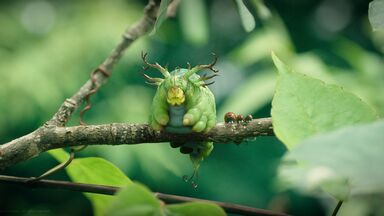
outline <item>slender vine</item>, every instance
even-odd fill
[[[332,213],[332,216],[336,216],[341,207],[343,203],[343,201],[341,200],[339,201],[338,202],[335,208]]]

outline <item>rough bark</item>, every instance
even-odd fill
[[[81,126],[67,127],[59,127],[50,125],[46,125],[31,133],[0,146],[0,170],[38,155],[43,152],[53,149],[72,146],[91,145],[97,145],[101,144],[112,145],[129,144],[154,143],[174,141],[178,142],[189,141],[211,141],[217,143],[230,143],[232,142],[239,143],[249,138],[253,138],[259,136],[273,136],[271,118],[262,118],[260,119],[255,119],[248,123],[238,124],[234,124],[218,123],[209,133],[173,134],[167,133],[163,131],[154,131],[149,125],[145,124],[114,123],[110,124]]]

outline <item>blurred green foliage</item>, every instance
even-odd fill
[[[256,28],[250,33],[245,33],[234,1],[211,0],[195,2],[193,6],[181,5],[179,13],[175,18],[165,21],[155,34],[141,39],[129,48],[108,82],[92,99],[94,105],[91,111],[86,113],[85,119],[88,124],[95,124],[115,122],[146,122],[149,115],[149,108],[155,89],[145,84],[140,74],[142,63],[140,57],[140,51],[149,52],[149,59],[171,67],[209,63],[212,50],[220,56],[217,66],[221,74],[211,88],[216,96],[218,107],[218,119],[222,119],[225,112],[253,114],[255,118],[270,116],[270,104],[274,90],[276,72],[269,57],[272,49],[292,66],[294,70],[343,87],[356,94],[377,110],[380,116],[384,116],[384,79],[382,54],[384,41],[383,32],[373,32],[367,17],[368,1],[358,0],[345,1],[341,0],[274,0],[264,1],[272,13],[271,17],[266,16],[259,1],[243,1],[256,19]],[[0,141],[4,143],[34,130],[50,118],[64,100],[69,97],[88,79],[90,72],[100,64],[119,40],[125,28],[140,18],[145,1],[124,0],[102,1],[62,1],[58,0],[8,1],[2,0],[0,4],[0,112]],[[197,191],[181,181],[181,176],[192,171],[189,159],[165,144],[149,144],[133,146],[103,146],[89,147],[76,156],[100,156],[116,164],[131,179],[141,182],[154,191],[243,204],[256,207],[287,211],[296,215],[325,215],[324,208],[329,206],[318,199],[303,196],[291,191],[280,193],[274,185],[277,166],[286,149],[274,136],[248,141],[239,145],[216,145],[211,155],[201,167],[199,187]],[[0,210],[19,211],[21,215],[35,215],[40,211],[56,215],[86,215],[92,213],[91,204],[81,193],[40,189],[33,189],[0,184],[0,194],[8,194],[0,197]],[[57,163],[50,155],[43,155],[3,171],[4,175],[37,176]],[[367,205],[349,205],[357,212],[363,212]],[[78,113],[75,113],[69,125],[78,125]],[[57,179],[69,179],[64,172],[51,177]],[[192,12],[197,6],[198,18],[188,13]],[[149,71],[151,75],[156,76],[156,71]]]
[[[381,172],[377,172],[381,167],[384,162],[382,155],[384,148],[383,142],[384,136],[381,132],[384,128],[384,121],[380,120],[372,123],[346,127],[326,134],[315,136],[300,143],[285,156],[285,160],[299,160],[299,164],[287,164],[282,173],[293,181],[297,187],[303,189],[316,190],[319,186],[336,198],[340,200],[348,200],[351,196],[356,196],[364,194],[370,195],[375,194],[380,194],[383,192],[384,176]]]

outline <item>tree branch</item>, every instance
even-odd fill
[[[40,142],[40,134],[44,131],[53,126],[63,127],[68,121],[73,113],[85,98],[91,94],[94,89],[94,85],[100,87],[106,82],[113,68],[120,59],[126,49],[137,39],[152,30],[155,23],[158,11],[160,0],[149,0],[149,1],[144,10],[144,16],[137,22],[126,30],[120,43],[115,47],[111,53],[97,69],[96,68],[92,74],[92,78],[87,81],[72,97],[66,99],[50,120],[49,120],[42,126],[33,132],[29,134],[14,140],[4,145],[0,145],[0,169],[2,169],[18,162],[26,160],[38,154],[41,148],[36,145]],[[9,154],[9,152],[13,152],[13,154]],[[3,161],[10,160],[7,162]],[[36,140],[31,140],[32,138]]]
[[[109,144],[113,145],[124,144],[131,144],[163,142],[171,141],[211,141],[221,143],[236,142],[240,142],[244,139],[259,136],[273,136],[271,119],[267,118],[254,120],[244,125],[229,125],[222,123],[217,124],[215,128],[208,133],[204,134],[196,133],[179,135],[153,131],[147,124],[113,124],[67,127],[64,127],[73,113],[93,89],[93,85],[101,86],[107,81],[111,72],[116,64],[121,58],[125,50],[137,39],[152,30],[156,20],[160,0],[150,0],[145,8],[143,17],[136,23],[125,31],[123,38],[101,65],[96,69],[93,77],[94,81],[90,79],[71,97],[67,98],[50,120],[49,120],[41,127],[31,133],[0,146],[0,169],[4,169],[17,163],[28,159],[48,150],[70,146],[102,144]],[[85,184],[61,181],[47,180],[42,180],[31,183],[27,183],[28,178],[6,176],[0,175],[0,182],[14,183],[26,185],[32,187],[45,187],[111,195],[116,193],[121,188],[109,186]],[[229,213],[252,215],[270,215],[283,216],[287,214],[280,213],[238,205],[206,200],[160,193],[155,193],[155,196],[167,203],[176,203],[194,201],[210,202],[219,205]]]
[[[99,71],[104,73],[95,73],[94,78],[95,83],[90,79],[70,98],[66,99],[57,112],[53,116],[50,120],[45,123],[46,125],[63,126],[67,123],[73,113],[78,107],[85,98],[90,94],[94,84],[98,86],[103,85],[108,79],[109,75],[116,64],[120,59],[127,48],[137,39],[142,36],[151,31],[155,23],[158,11],[159,3],[160,1],[150,0],[144,10],[144,16],[137,22],[126,30],[120,43],[116,46],[108,57],[104,61],[95,71]]]
[[[85,192],[94,193],[100,194],[113,195],[121,189],[119,187],[100,185],[77,183],[65,181],[49,180],[41,180],[32,183],[28,183],[29,178],[9,176],[0,175],[0,182],[27,186],[30,187],[35,187],[50,188],[66,190]],[[153,194],[159,199],[168,204],[176,203],[191,202],[197,202],[195,201],[213,203],[221,207],[228,213],[239,214],[243,215],[266,216],[288,216],[287,214],[283,213],[274,212],[269,210],[261,209],[245,206],[229,203],[219,202],[215,201],[207,200],[175,195],[167,194],[157,192]]]
[[[48,150],[72,146],[88,145],[107,144],[111,145],[128,144],[151,143],[165,142],[174,141],[178,142],[193,141],[211,141],[217,143],[225,143],[234,142],[239,143],[245,139],[260,136],[273,136],[272,123],[270,118],[262,118],[260,119],[255,119],[246,124],[232,124],[218,123],[212,130],[207,133],[175,134],[171,134],[164,131],[154,131],[149,125],[145,124],[114,123],[110,124],[67,127],[59,127],[46,125],[31,133],[0,146],[0,169],[4,169],[17,163],[28,159]]]

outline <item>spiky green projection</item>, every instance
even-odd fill
[[[167,132],[176,133],[207,132],[215,126],[216,120],[216,114],[215,99],[213,94],[207,86],[212,83],[204,83],[208,80],[217,75],[218,71],[213,68],[217,60],[216,56],[213,63],[206,65],[199,65],[192,68],[188,63],[188,69],[178,68],[171,72],[157,64],[151,64],[146,61],[146,54],[143,54],[142,57],[147,66],[155,68],[159,70],[165,78],[152,78],[145,74],[144,75],[150,85],[158,85],[156,93],[153,99],[150,119],[149,123],[154,130],[161,130],[165,129]],[[193,177],[197,178],[197,171],[203,159],[209,155],[213,148],[213,142],[188,142],[186,143],[171,143],[171,147],[180,147],[180,152],[189,154],[194,166],[194,174],[187,180],[196,185],[192,180]],[[209,69],[215,73],[209,76],[200,76],[195,73],[204,69]]]

